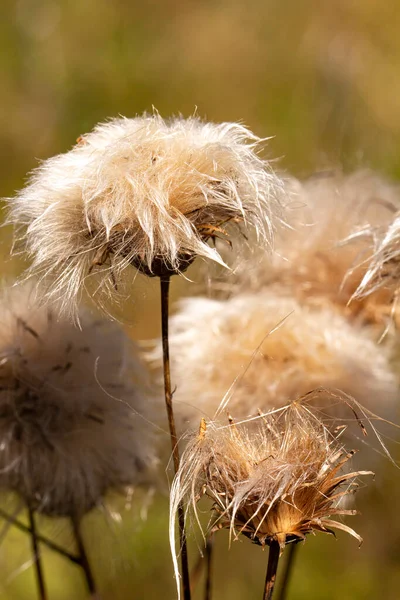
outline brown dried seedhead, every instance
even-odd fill
[[[372,473],[368,471],[345,472],[345,465],[354,453],[346,451],[338,439],[338,435],[333,435],[310,409],[297,401],[285,408],[260,417],[258,430],[248,428],[245,424],[222,426],[202,421],[201,432],[188,446],[183,456],[173,491],[173,506],[176,497],[188,497],[195,512],[198,500],[204,495],[213,500],[213,515],[211,521],[211,531],[227,528],[234,537],[243,534],[261,546],[269,545],[273,541],[278,541],[282,550],[288,542],[304,540],[307,534],[319,531],[334,534],[333,529],[340,529],[355,537],[361,544],[362,539],[354,530],[331,518],[335,516],[354,515],[357,511],[343,508],[342,499],[356,490],[358,476]]]

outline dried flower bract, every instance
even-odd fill
[[[242,125],[231,123],[214,124],[201,122],[198,118],[164,120],[156,114],[132,119],[119,118],[98,126],[90,133],[81,137],[75,147],[69,152],[44,161],[33,174],[29,184],[11,202],[10,221],[22,227],[22,239],[33,260],[33,271],[50,280],[49,295],[62,301],[64,308],[71,310],[88,275],[96,270],[101,279],[100,291],[113,291],[122,272],[130,264],[148,275],[165,276],[184,271],[198,255],[224,264],[220,254],[209,243],[219,238],[229,241],[229,229],[240,224],[255,230],[257,236],[271,242],[276,219],[281,217],[278,196],[280,181],[273,173],[269,164],[261,159],[256,152],[260,140]]]
[[[330,533],[335,529],[340,529],[352,535],[361,543],[361,538],[355,531],[331,517],[356,514],[356,511],[343,508],[342,499],[356,489],[358,476],[372,474],[368,471],[345,472],[345,465],[354,452],[347,452],[336,437],[331,434],[315,414],[298,400],[282,410],[269,413],[260,418],[258,431],[246,429],[246,425],[236,425],[232,422],[226,425],[202,422],[200,432],[188,445],[182,457],[181,466],[173,485],[171,507],[171,544],[175,552],[173,526],[177,503],[182,498],[187,499],[196,515],[198,500],[205,495],[213,501],[213,513],[210,530],[229,528],[233,540],[241,533],[260,545],[270,544],[272,540],[278,541],[282,549],[289,542],[304,539],[307,534],[320,531]]]
[[[154,438],[151,426],[141,417],[150,418],[151,403],[144,387],[144,381],[140,373],[143,369],[139,359],[131,355],[132,349],[121,329],[112,323],[81,313],[82,332],[64,320],[57,321],[50,309],[36,307],[31,300],[30,287],[3,292],[0,303],[0,488],[17,491],[32,508],[48,515],[80,516],[102,501],[104,494],[110,489],[121,490],[125,487],[146,481],[154,461]]]

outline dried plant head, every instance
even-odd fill
[[[278,198],[281,183],[267,162],[258,157],[257,150],[261,140],[242,125],[234,123],[204,123],[197,118],[164,120],[157,114],[130,119],[118,118],[96,126],[92,132],[81,137],[75,147],[66,153],[44,161],[33,174],[27,186],[14,198],[9,200],[10,212],[9,220],[23,229],[21,239],[33,260],[32,271],[50,280],[49,297],[61,300],[66,311],[74,306],[87,277],[94,271],[101,277],[98,291],[114,291],[123,271],[130,265],[151,276],[166,276],[184,271],[198,255],[224,264],[218,250],[209,244],[219,238],[229,241],[229,231],[240,226],[254,230],[256,236],[270,246],[276,221],[280,218],[280,202]]]
[[[285,183],[287,198],[285,204],[293,209],[285,212],[291,228],[280,230],[276,240],[276,251],[271,258],[259,249],[249,262],[240,264],[233,276],[224,277],[228,282],[227,288],[249,290],[259,290],[262,286],[285,285],[300,300],[315,304],[331,303],[338,311],[357,321],[384,325],[389,321],[392,308],[390,295],[383,290],[363,301],[355,300],[349,303],[364,276],[380,230],[392,221],[394,212],[400,208],[400,187],[365,169],[346,175],[335,173],[318,174],[303,182],[288,178]]]
[[[214,418],[216,413],[226,408],[238,418],[257,415],[257,408],[264,410],[283,405],[318,386],[340,389],[379,414],[390,416],[398,393],[398,381],[391,364],[391,344],[378,345],[369,329],[352,324],[329,307],[319,308],[301,304],[283,290],[265,289],[257,293],[242,294],[223,300],[214,300],[201,297],[182,300],[170,322],[171,374],[176,386],[174,397],[177,426],[182,434],[203,416]],[[159,342],[149,357],[161,368],[163,351]]]
[[[1,292],[0,308],[0,489],[16,491],[33,509],[48,515],[80,516],[101,502],[108,490],[122,491],[125,487],[147,482],[155,462],[154,435],[150,424],[152,405],[143,374],[143,366],[121,329],[114,324],[81,312],[82,331],[64,319],[57,321],[50,309],[36,306],[32,299],[31,287],[26,285]]]
[[[368,268],[354,295],[355,300],[375,295],[379,291],[385,291],[395,300],[397,299],[400,277],[400,214],[398,211],[394,216],[388,227],[382,228],[376,231],[375,250],[373,256],[368,264]]]
[[[317,532],[333,533],[336,528],[353,535],[361,544],[361,538],[353,529],[331,517],[356,514],[356,510],[343,509],[343,499],[356,489],[359,476],[372,473],[368,471],[347,472],[346,464],[354,452],[347,452],[337,437],[330,432],[316,414],[299,400],[280,410],[272,411],[259,418],[258,430],[249,429],[246,424],[236,425],[202,421],[199,433],[189,441],[182,457],[180,468],[175,478],[171,492],[170,537],[172,551],[175,557],[174,525],[178,502],[184,499],[192,510],[199,523],[197,504],[204,495],[213,502],[209,529],[213,531],[224,528],[229,529],[231,540],[243,534],[262,547],[278,540],[282,550],[288,542],[303,540],[307,534]]]

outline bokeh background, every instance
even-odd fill
[[[156,107],[163,116],[195,113],[212,121],[241,120],[262,137],[271,137],[265,153],[281,168],[303,177],[319,169],[337,167],[348,170],[367,165],[393,178],[400,177],[400,6],[397,0],[334,0],[327,2],[312,0],[257,0],[248,3],[243,0],[149,0],[145,3],[132,0],[2,0],[0,10],[0,168],[1,196],[12,195],[38,160],[69,149],[79,135],[91,129],[97,121],[121,114],[130,117]],[[309,539],[300,553],[290,591],[290,599],[351,600],[381,597],[390,600],[399,598],[400,576],[399,472],[388,463],[380,467],[374,483],[360,493],[357,503],[363,514],[351,523],[366,540],[361,548],[343,534],[336,541],[322,535]],[[175,598],[167,535],[167,498],[158,495],[152,502],[138,491],[129,507],[118,501],[123,517],[121,524],[99,514],[90,515],[84,525],[89,551],[104,599]],[[215,575],[215,600],[261,597],[267,555],[244,539],[227,551],[227,540],[222,533],[218,541]],[[0,529],[0,600],[29,600],[36,597],[28,538],[13,529]],[[87,595],[79,571],[49,550],[42,549],[50,597],[58,600],[83,599]],[[141,338],[152,337],[158,330],[157,298],[152,284],[140,282],[136,289],[135,310],[129,314],[132,335]],[[17,276],[24,265],[10,257],[11,230],[2,228],[0,251],[4,278]],[[39,521],[42,531],[72,548],[67,523]],[[147,520],[142,520],[148,502]],[[195,541],[191,552],[195,561]]]

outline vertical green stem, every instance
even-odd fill
[[[35,522],[33,510],[28,505],[28,511],[30,527],[31,539],[34,562],[38,592],[40,600],[47,600],[47,595],[45,585],[41,559],[40,555],[39,546]]]
[[[168,420],[175,473],[178,471],[180,459],[178,442],[173,411],[172,398],[170,369],[169,348],[168,323],[169,313],[169,297],[170,277],[160,277],[161,291],[161,317],[164,379],[164,386],[166,407]],[[185,531],[185,512],[183,503],[181,502],[178,508],[178,521],[180,538],[181,552],[182,582],[184,600],[190,600],[191,596],[186,534]]]
[[[280,553],[280,547],[277,541],[273,540],[270,544],[267,571],[264,591],[263,600],[270,600],[272,597],[276,580],[277,570],[279,561]]]

